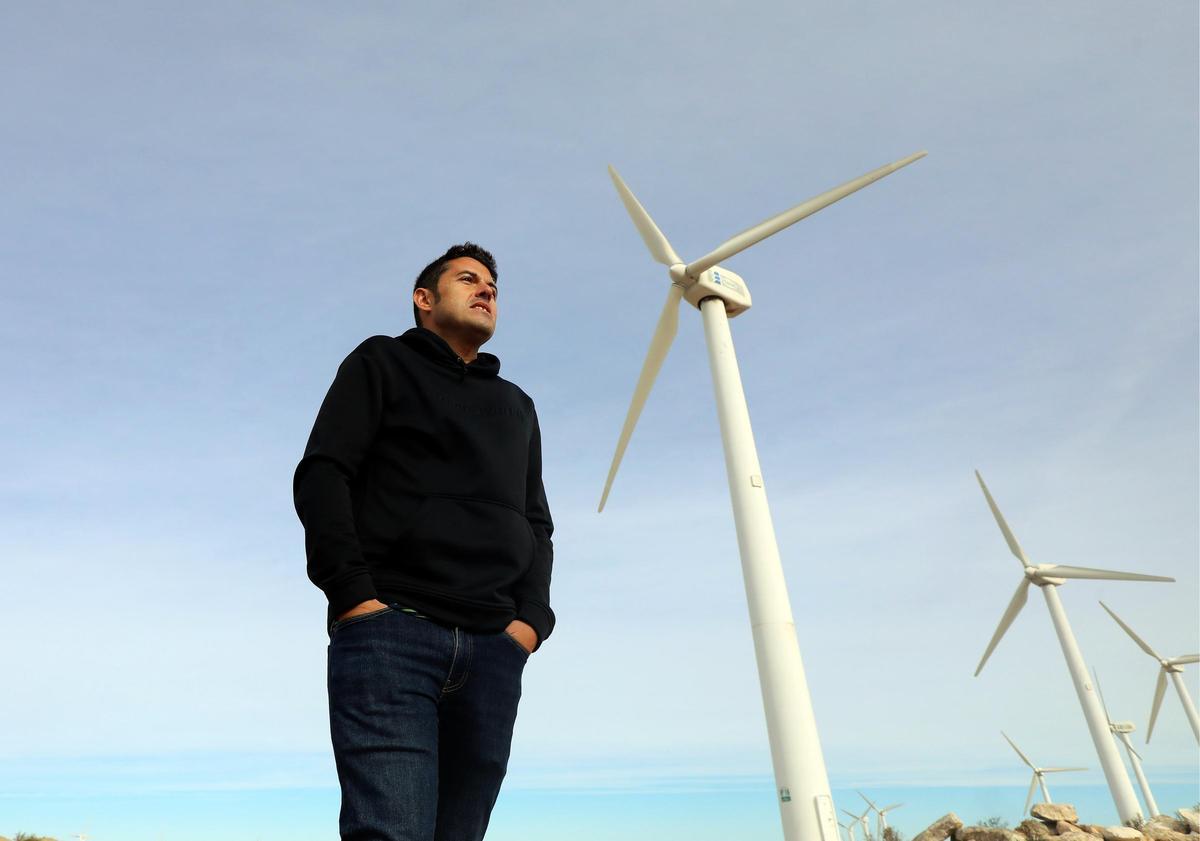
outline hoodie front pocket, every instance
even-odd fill
[[[472,599],[494,600],[527,571],[533,557],[533,537],[525,516],[509,506],[475,498],[432,495],[427,497],[417,510],[410,527],[405,530],[398,548],[399,571],[426,586]]]

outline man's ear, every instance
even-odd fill
[[[414,305],[420,310],[424,312],[431,312],[433,304],[433,295],[431,290],[421,287],[414,290],[412,297]]]

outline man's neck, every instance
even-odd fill
[[[472,340],[458,335],[447,335],[427,325],[423,326],[443,339],[463,362],[469,364],[477,358],[479,345]]]

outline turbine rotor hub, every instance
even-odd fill
[[[1058,586],[1064,584],[1067,579],[1055,578],[1047,574],[1054,569],[1054,565],[1039,565],[1037,566],[1025,566],[1025,573],[1032,583],[1039,587],[1052,586]]]
[[[695,283],[696,279],[689,276],[686,272],[686,264],[681,262],[673,264],[669,267],[669,273],[672,283],[686,290],[689,287]]]

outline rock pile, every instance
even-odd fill
[[[1107,827],[1080,822],[1074,806],[1067,804],[1038,803],[1030,809],[1031,819],[1023,820],[1014,830],[992,826],[965,826],[954,813],[948,813],[915,837],[912,841],[1200,841],[1200,813],[1194,810],[1180,809],[1176,817],[1168,815],[1157,815],[1135,828],[1123,826]]]

